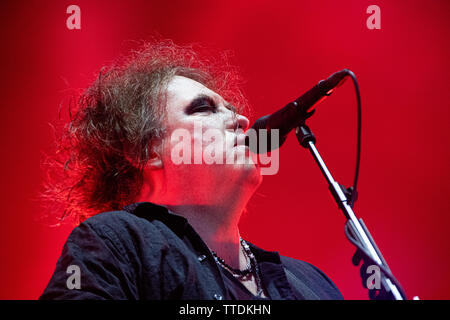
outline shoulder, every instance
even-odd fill
[[[267,251],[254,245],[254,244],[249,243],[256,256],[262,261],[265,261],[280,266],[284,272],[283,278],[285,276],[292,289],[294,294],[298,299],[311,300],[340,300],[344,298],[336,286],[327,275],[318,268],[311,264],[304,261],[281,255],[275,251]]]
[[[281,261],[285,269],[288,278],[290,282],[301,283],[305,285],[321,299],[332,299],[334,300],[343,299],[342,295],[337,287],[329,277],[325,273],[315,266],[307,262],[285,256],[280,256]]]
[[[85,244],[90,246],[100,242],[109,247],[115,247],[122,255],[126,252],[130,252],[130,249],[138,250],[146,243],[150,243],[157,244],[163,236],[162,228],[159,226],[158,221],[137,216],[135,214],[125,211],[111,211],[97,214],[87,219],[73,229],[67,240],[68,243]]]
[[[81,223],[79,227],[85,225],[96,230],[97,231],[105,228],[117,231],[122,231],[127,230],[138,229],[144,225],[151,224],[146,219],[138,217],[133,214],[126,211],[111,211],[97,214],[93,216]]]
[[[329,278],[325,273],[315,266],[307,262],[300,260],[280,255],[281,262],[288,270],[296,274],[308,276],[310,278],[322,281],[326,281],[334,286],[333,282]]]
[[[87,219],[74,228],[68,240],[70,240],[78,235],[81,236],[90,233],[94,234],[102,238],[120,238],[125,237],[137,232],[142,229],[151,227],[151,223],[128,212],[124,211],[113,211],[109,212],[105,212],[97,214]]]
[[[81,223],[79,227],[86,226],[93,229],[98,232],[105,232],[105,230],[113,231],[121,235],[137,235],[141,233],[147,233],[153,234],[158,233],[158,227],[163,218],[161,217],[169,213],[162,214],[157,207],[145,207],[145,211],[136,209],[130,205],[133,209],[129,211],[127,209],[100,213],[93,216]]]

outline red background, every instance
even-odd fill
[[[449,89],[448,85],[450,24],[448,18],[450,3],[444,0],[412,1],[317,1],[107,1],[2,1],[0,25],[2,43],[1,110],[1,189],[2,203],[0,235],[1,256],[0,273],[0,299],[36,299],[46,285],[72,226],[53,228],[35,220],[43,213],[35,200],[43,175],[40,166],[43,153],[51,149],[53,138],[48,123],[57,119],[59,105],[71,88],[84,88],[100,68],[133,46],[128,40],[147,39],[154,31],[181,44],[196,42],[215,49],[232,50],[247,82],[245,90],[255,111],[252,121],[279,108],[337,70],[349,67],[356,75],[360,84],[363,106],[363,144],[359,188],[360,196],[355,208],[356,214],[364,219],[391,268],[411,299],[416,294],[422,299],[450,299],[449,183]],[[347,299],[367,299],[367,293],[360,285],[359,270],[349,262],[354,250],[343,234],[344,218],[329,194],[326,183],[308,151],[299,147],[292,133],[280,152],[280,170],[276,176],[266,176],[262,185],[249,204],[249,213],[242,219],[241,232],[251,242],[270,250],[315,264],[331,277]],[[348,82],[320,106],[317,113],[309,122],[318,139],[317,146],[337,181],[349,186],[353,180],[356,121],[356,106],[352,83]],[[68,30],[66,9],[71,3],[81,7],[81,30]],[[368,30],[366,8],[374,3],[381,8],[381,30]]]

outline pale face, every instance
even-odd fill
[[[261,176],[259,168],[252,159],[255,157],[243,143],[245,137],[244,132],[249,127],[249,119],[232,111],[233,107],[220,96],[200,83],[188,78],[176,75],[170,82],[167,89],[166,119],[164,124],[166,131],[161,157],[164,169],[172,180],[175,176],[179,179],[194,179],[198,181],[215,183],[217,181],[233,183],[247,183],[258,185],[261,181]],[[179,155],[180,148],[185,159],[190,158],[190,163],[175,163],[174,154]],[[174,138],[180,131],[183,135],[183,142],[179,139]],[[217,163],[219,159],[223,159],[221,163]]]

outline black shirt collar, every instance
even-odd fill
[[[188,222],[187,219],[170,211],[167,207],[149,202],[138,202],[125,206],[123,209],[128,212],[142,218],[146,219],[150,221],[155,219],[163,222],[172,230],[180,236],[182,236]]]
[[[261,268],[264,283],[269,294],[272,298],[280,296],[284,299],[294,299],[294,295],[286,277],[279,253],[274,251],[266,251],[248,242],[248,243],[258,262]],[[170,211],[167,207],[149,202],[138,202],[124,207],[124,210],[137,216],[151,221],[155,219],[164,223],[179,236],[182,237],[185,233],[186,228],[189,224],[187,219]]]

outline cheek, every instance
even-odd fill
[[[224,120],[219,114],[217,117],[211,114],[211,117],[198,117],[201,119],[184,119],[187,121],[182,121],[173,117],[168,119],[170,126],[167,131],[165,151],[166,157],[166,161],[170,160],[176,164],[196,164],[205,163],[204,154],[206,153],[208,159],[212,157],[219,162],[218,158],[222,158],[223,163],[225,160],[225,154],[233,149],[236,135],[235,133],[225,129]],[[206,160],[207,164],[213,160]]]
[[[171,164],[173,165],[200,164],[205,162],[204,157],[205,150],[211,155],[211,151],[221,157],[220,153],[223,153],[225,149],[224,142],[225,137],[219,129],[206,128],[198,124],[185,126],[174,129],[169,133],[164,141],[164,151],[163,160],[167,165]]]
[[[205,119],[194,121],[185,127],[189,132],[192,147],[197,149],[204,148],[209,148],[213,147],[225,149],[225,146],[229,144],[231,137],[233,134],[224,130],[223,123],[222,119],[209,118]]]

